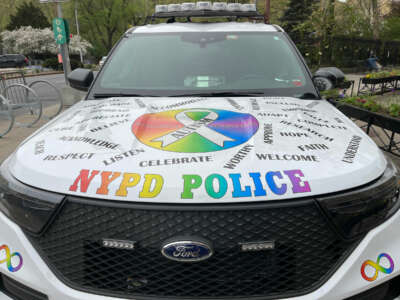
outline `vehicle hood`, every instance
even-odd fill
[[[46,190],[70,195],[124,201],[170,203],[232,203],[301,198],[347,190],[373,181],[383,173],[387,163],[382,153],[371,139],[351,121],[326,101],[263,97],[238,98],[115,98],[80,102],[49,123],[21,145],[10,160],[9,169],[14,177],[25,184]]]

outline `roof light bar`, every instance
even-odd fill
[[[169,4],[168,7],[168,12],[177,12],[181,11],[181,5],[179,4]]]
[[[256,10],[256,5],[254,4],[242,4],[241,7],[241,11],[246,12],[255,12]]]
[[[224,2],[199,1],[197,2],[187,2],[180,4],[156,5],[154,15],[147,17],[146,22],[147,24],[148,20],[153,20],[156,18],[179,18],[202,17],[236,17],[236,19],[241,18],[263,19],[263,15],[258,13],[255,4],[228,3]]]
[[[210,1],[200,1],[196,3],[196,9],[199,10],[212,10],[212,5]]]
[[[227,6],[227,10],[230,11],[241,11],[241,4],[239,3],[229,3]]]
[[[156,5],[155,9],[155,13],[164,13],[168,12],[168,5]]]
[[[227,3],[225,2],[214,2],[213,5],[212,10],[215,11],[222,11],[227,10]]]
[[[181,11],[191,11],[196,9],[196,4],[191,2],[187,3],[182,3],[181,6]]]

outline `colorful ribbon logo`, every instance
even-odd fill
[[[388,254],[384,253],[383,253],[378,256],[377,261],[376,263],[370,260],[366,260],[363,264],[361,268],[361,274],[364,279],[368,281],[373,281],[377,279],[379,271],[380,272],[387,274],[391,274],[392,273],[394,268],[394,264],[393,260]],[[371,266],[375,269],[375,273],[372,277],[368,277],[365,272],[365,269],[367,265]],[[382,257],[385,257],[390,262],[390,266],[389,268],[385,268],[380,265],[379,264]]]
[[[0,247],[0,253],[4,250],[6,255],[4,256],[7,257],[3,260],[0,260],[0,264],[7,262],[7,267],[10,272],[16,272],[20,270],[23,264],[23,259],[21,255],[17,252],[10,254],[10,250],[8,246],[7,245],[3,245],[1,246]],[[15,267],[12,266],[12,258],[15,257],[16,255],[19,259],[19,262],[17,266]]]
[[[196,133],[210,141],[215,144],[221,147],[224,147],[224,142],[229,141],[236,141],[214,130],[213,130],[206,126],[212,123],[218,119],[218,114],[214,111],[202,109],[189,109],[191,110],[182,111],[176,115],[176,120],[180,122],[184,127],[160,137],[152,140],[154,142],[162,142],[162,147],[164,148],[170,145],[191,134]],[[188,116],[189,113],[197,113],[208,113],[204,116],[199,120],[194,120]]]
[[[259,124],[256,118],[250,114],[235,112],[226,110],[206,108],[191,108],[187,109],[179,109],[145,114],[138,118],[132,125],[132,131],[138,141],[148,146],[159,150],[182,153],[203,153],[212,152],[229,149],[245,143],[252,138],[259,128]]]

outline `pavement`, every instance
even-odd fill
[[[46,81],[58,88],[62,95],[64,103],[67,107],[72,105],[84,97],[86,94],[76,90],[66,85],[65,81],[65,77],[63,73],[59,74],[55,74],[39,76],[27,77],[26,80],[29,85],[34,83],[34,89],[37,93],[45,107],[52,104],[57,96],[56,91],[41,81]]]
[[[31,128],[27,128],[14,126],[11,131],[5,136],[0,139],[0,162],[6,159],[17,147],[20,143],[45,124],[50,120],[43,118]],[[53,108],[49,107],[44,109],[44,111]]]

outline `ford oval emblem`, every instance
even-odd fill
[[[163,255],[167,258],[171,260],[183,262],[195,262],[202,261],[207,259],[213,255],[213,250],[209,243],[205,242],[195,241],[190,241],[186,240],[184,241],[180,241],[168,242],[163,245],[161,251]]]

